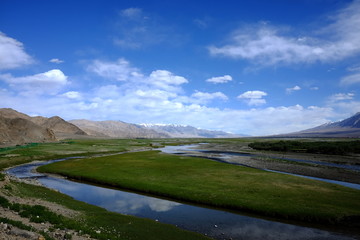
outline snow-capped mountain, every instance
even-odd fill
[[[230,138],[241,137],[241,135],[238,135],[221,131],[217,131],[207,130],[196,128],[192,126],[185,125],[169,124],[139,124],[139,126],[143,126],[142,127],[147,129],[151,129],[157,132],[169,135],[170,137],[177,138]]]

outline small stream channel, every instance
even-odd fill
[[[111,211],[134,216],[148,218],[161,222],[175,225],[183,229],[201,233],[216,239],[251,239],[283,240],[287,239],[304,240],[340,240],[357,239],[357,236],[309,227],[300,226],[262,219],[234,213],[172,201],[125,191],[118,190],[81,183],[37,173],[34,170],[39,166],[53,162],[67,160],[65,159],[61,159],[51,161],[26,164],[9,169],[7,173],[18,178],[34,178],[47,187],[55,189],[76,199],[91,204],[99,206]],[[164,152],[174,151],[172,147],[165,147]]]

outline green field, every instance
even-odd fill
[[[42,187],[11,181],[2,188],[0,186],[0,206],[12,209],[32,221],[48,221],[53,223],[55,228],[76,230],[89,235],[95,239],[165,239],[210,239],[201,234],[185,231],[174,226],[160,223],[151,220],[118,214],[109,212],[99,207],[93,206],[73,199],[63,194]],[[144,149],[161,144],[164,140],[131,139],[109,140],[98,139],[100,140],[74,140],[55,143],[30,144],[22,146],[17,146],[5,148],[0,148],[0,170],[12,166],[36,160],[47,160],[56,159],[73,156],[90,156],[117,153],[127,151]],[[15,196],[27,199],[31,202],[36,198],[51,202],[57,203],[66,207],[80,212],[80,216],[74,218],[65,218],[40,206],[20,205],[16,203],[9,203],[1,196]],[[0,221],[28,230],[34,229],[29,224],[1,217]],[[167,140],[168,144],[178,144],[179,140]],[[0,183],[5,180],[4,175],[0,173]],[[35,214],[40,217],[34,219]],[[100,234],[95,231],[101,230]],[[45,236],[47,234],[40,232]],[[52,239],[47,236],[46,239]]]
[[[93,158],[69,160],[41,167],[39,171],[57,173],[77,179],[109,185],[121,188],[129,189],[196,203],[200,203],[223,208],[245,211],[279,218],[313,222],[334,223],[344,223],[348,220],[360,216],[360,191],[331,184],[282,174],[267,172],[260,170],[244,167],[225,164],[206,159],[164,154],[157,151],[148,151]]]
[[[187,140],[169,139],[170,140],[159,139],[87,139],[82,140],[70,140],[54,143],[35,143],[19,146],[0,148],[0,170],[12,166],[37,160],[48,160],[57,159],[65,157],[78,156],[92,156],[98,154],[105,154],[116,153],[138,149],[149,148],[155,145],[160,145],[166,142],[166,144],[178,144],[192,142],[196,142],[196,140]]]
[[[281,174],[271,173],[249,168],[225,164],[205,159],[163,154],[156,151],[143,151],[155,147],[206,142],[230,151],[242,150],[254,152],[246,147],[252,142],[262,142],[262,139],[106,139],[84,139],[82,140],[70,140],[54,143],[31,144],[6,148],[0,148],[0,169],[36,160],[47,160],[73,156],[86,156],[90,158],[69,160],[44,167],[42,171],[51,171],[71,176],[75,178],[167,197],[175,199],[210,205],[226,209],[238,210],[281,219],[292,219],[311,222],[339,223],[345,226],[347,222],[358,224],[360,213],[360,191],[325,183]],[[65,228],[75,228],[84,232],[89,232],[94,238],[105,239],[115,232],[121,234],[116,239],[142,239],[152,237],[156,239],[189,239],[205,239],[201,235],[181,230],[173,226],[157,223],[153,221],[109,212],[103,209],[74,200],[69,197],[45,188],[12,181],[0,189],[0,194],[19,196],[23,198],[38,198],[63,205],[81,212],[81,219],[62,219],[60,223]],[[97,226],[101,226],[104,231],[98,236],[94,232]],[[119,154],[123,152],[137,150],[142,152]],[[9,219],[2,219],[3,222],[15,223]],[[4,181],[4,177],[0,173],[0,182]],[[25,227],[20,221],[17,225]],[[73,224],[74,220],[80,224]],[[44,211],[45,217],[48,212]]]

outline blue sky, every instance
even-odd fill
[[[52,116],[57,115],[65,119],[118,120],[133,123],[153,123],[190,125],[201,128],[253,135],[262,135],[293,132],[349,117],[360,110],[360,0],[350,1],[327,0],[221,1],[109,1],[52,1],[0,0],[0,107],[9,107],[30,115]]]

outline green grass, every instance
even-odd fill
[[[151,220],[109,212],[101,208],[75,200],[68,196],[42,187],[15,182],[12,182],[13,187],[11,194],[23,197],[37,198],[59,204],[79,212],[79,216],[72,218],[65,217],[52,212],[46,208],[38,205],[32,206],[14,203],[12,204],[0,197],[0,205],[8,207],[19,213],[19,215],[26,217],[35,222],[43,222],[47,221],[53,223],[55,228],[66,229],[73,229],[84,234],[88,234],[95,239],[136,239],[165,240],[169,239],[180,240],[185,239],[194,240],[209,239],[203,235],[183,230],[171,225],[159,223]],[[102,233],[96,233],[99,229]]]
[[[0,170],[13,166],[37,160],[48,160],[74,156],[91,156],[97,154],[104,154],[115,153],[134,150],[146,147],[154,147],[168,145],[177,145],[211,141],[215,141],[210,139],[204,140],[206,139],[82,139],[80,140],[69,140],[53,143],[35,143],[19,146],[0,148]],[[224,141],[224,140],[217,139],[216,141]]]
[[[247,211],[268,216],[297,220],[315,222],[339,223],[346,218],[360,215],[360,191],[331,184],[282,174],[274,173],[238,166],[229,165],[205,159],[163,154],[156,151],[148,151],[96,158],[64,161],[41,167],[39,171],[56,173],[83,180],[169,197],[223,208]]]
[[[108,139],[110,140],[99,139],[91,140],[75,140],[52,143],[38,143],[4,148],[0,148],[0,170],[12,166],[37,160],[47,160],[73,156],[90,156],[96,154],[116,153],[119,152],[127,151],[142,147],[149,147],[152,141],[156,141],[157,140],[141,139]]]

